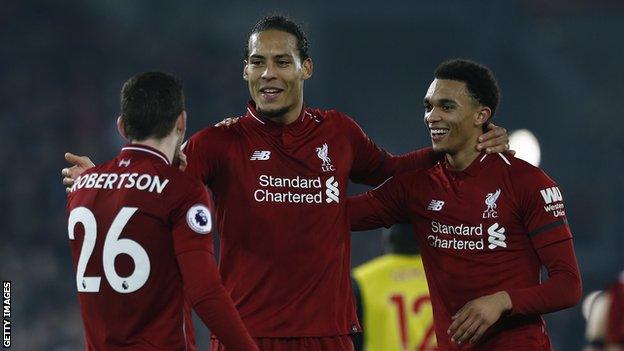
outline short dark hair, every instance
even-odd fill
[[[292,20],[284,16],[278,15],[273,15],[261,19],[252,27],[249,33],[247,42],[244,49],[245,61],[249,56],[249,39],[253,34],[262,32],[268,30],[276,30],[285,32],[291,34],[297,38],[297,47],[301,61],[303,61],[309,58],[309,42],[305,33],[301,26]]]
[[[184,109],[184,95],[181,81],[174,76],[161,72],[146,72],[134,76],[125,82],[121,91],[121,101],[120,105],[122,121],[128,139],[139,141],[152,137],[159,139],[163,138],[170,133],[177,118]]]
[[[436,79],[446,79],[458,81],[465,83],[468,91],[472,97],[482,105],[490,108],[492,112],[490,119],[493,117],[498,106],[500,97],[500,90],[491,70],[485,66],[476,62],[464,59],[453,59],[441,63],[437,68],[434,75]]]

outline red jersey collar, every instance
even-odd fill
[[[303,106],[297,119],[292,123],[287,125],[280,123],[274,121],[264,117],[256,111],[256,105],[254,101],[250,100],[247,104],[247,110],[245,116],[250,118],[254,120],[259,124],[271,129],[280,128],[296,129],[303,124],[304,116],[309,113],[306,110],[305,105]]]
[[[460,171],[452,169],[450,165],[446,156],[446,154],[442,162],[445,169],[449,172],[456,174],[464,174],[472,176],[476,176],[481,169],[492,157],[489,157],[485,152],[481,152],[471,163],[466,169]]]
[[[462,171],[456,171],[451,169],[446,157],[444,157],[443,164],[446,170],[452,172],[459,174],[466,174],[472,176],[476,176],[480,171],[486,165],[490,162],[495,159],[500,158],[509,165],[511,164],[507,155],[500,153],[492,154],[488,154],[482,151],[472,162],[467,168]]]
[[[146,155],[151,155],[151,156],[159,159],[164,162],[168,165],[172,165],[171,164],[165,154],[158,150],[154,148],[145,145],[135,144],[126,144],[121,150],[120,156],[129,153],[138,153]]]

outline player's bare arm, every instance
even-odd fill
[[[481,297],[468,302],[453,316],[453,322],[446,333],[452,335],[451,340],[459,344],[461,344],[468,340],[472,343],[476,343],[486,330],[498,320],[503,313],[512,309],[512,303],[509,295],[505,290],[494,294]]]

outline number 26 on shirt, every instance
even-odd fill
[[[150,272],[150,261],[147,253],[143,247],[135,241],[127,238],[119,239],[123,229],[138,208],[134,207],[123,207],[118,213],[107,232],[103,249],[102,262],[106,279],[112,288],[119,293],[130,293],[138,290],[146,283]],[[101,280],[100,276],[85,277],[86,268],[95,246],[97,235],[97,221],[92,211],[85,207],[77,207],[70,212],[68,226],[69,239],[75,240],[75,227],[80,222],[84,228],[84,239],[77,266],[76,283],[78,292],[99,292]],[[128,277],[120,277],[115,268],[115,258],[121,254],[127,254],[134,262],[134,270]]]

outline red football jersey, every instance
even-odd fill
[[[123,148],[120,154],[110,161],[89,170],[77,179],[68,198],[67,209],[70,244],[76,270],[76,281],[85,331],[86,350],[195,350],[189,305],[184,303],[183,282],[176,257],[195,250],[212,253],[211,216],[208,206],[208,195],[202,184],[170,166],[167,158],[160,151],[141,145],[130,145]],[[233,304],[229,299],[222,302]]]
[[[503,290],[510,292],[513,301],[513,291],[539,285],[541,263],[536,251],[551,244],[571,239],[571,233],[567,223],[562,195],[556,183],[540,170],[521,160],[500,154],[489,155],[481,154],[465,171],[450,171],[444,161],[427,170],[407,172],[394,177],[378,188],[353,200],[353,208],[362,208],[362,202],[373,210],[368,213],[352,212],[353,229],[360,229],[411,221],[420,245],[432,300],[438,345],[443,350],[551,350],[550,342],[544,328],[544,322],[538,314],[513,314],[501,317],[486,333],[475,346],[453,344],[446,332],[452,322],[451,317],[468,301]]]
[[[261,117],[250,102],[246,115],[235,124],[228,127],[207,128],[195,134],[187,143],[184,150],[188,158],[188,167],[186,171],[209,186],[214,194],[217,224],[220,235],[220,272],[225,285],[253,337],[292,337],[344,335],[360,330],[355,311],[350,280],[350,229],[345,202],[348,180],[373,184],[388,177],[399,165],[416,166],[423,162],[428,166],[432,164],[426,152],[412,154],[400,161],[377,147],[349,117],[335,110],[303,109],[297,121],[285,126]]]

